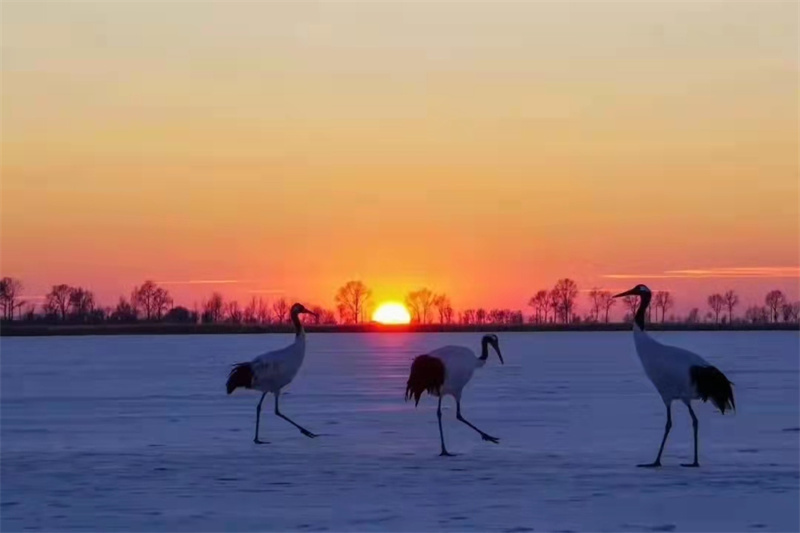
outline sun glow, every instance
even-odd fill
[[[387,302],[380,305],[374,312],[372,317],[374,321],[383,324],[406,324],[410,323],[411,318],[407,309],[402,304],[395,302]]]

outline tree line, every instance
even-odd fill
[[[216,292],[192,308],[176,305],[168,290],[151,280],[134,287],[128,297],[120,296],[115,306],[101,306],[90,289],[65,284],[53,285],[40,304],[24,299],[22,281],[5,276],[0,281],[0,317],[4,321],[87,324],[152,322],[223,324],[288,324],[291,303],[282,297],[271,301],[255,296],[243,305]],[[526,315],[521,309],[497,308],[469,308],[456,312],[447,294],[435,292],[425,287],[410,291],[403,300],[414,324],[452,324],[473,325],[496,324],[555,324],[610,323],[612,309],[620,304],[624,322],[631,322],[638,305],[638,298],[633,295],[614,300],[612,293],[595,287],[586,292],[582,308],[579,301],[580,290],[575,280],[564,278],[557,281],[551,289],[540,289],[526,302],[530,312]],[[655,291],[646,319],[651,322],[692,324],[701,322],[728,325],[736,324],[797,323],[800,312],[800,302],[791,302],[781,290],[771,290],[765,296],[763,305],[751,304],[739,316],[740,298],[733,289],[722,294],[714,293],[706,298],[707,309],[693,308],[683,317],[669,312],[675,307],[675,298],[670,291]],[[334,307],[330,309],[320,305],[309,306],[318,316],[309,318],[311,323],[323,325],[370,323],[374,305],[370,288],[360,280],[352,280],[341,286],[334,295]]]

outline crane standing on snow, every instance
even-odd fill
[[[481,357],[477,358],[471,349],[460,346],[445,346],[416,357],[413,362],[407,384],[406,400],[414,397],[417,406],[423,391],[439,397],[437,412],[441,446],[441,456],[453,456],[446,449],[443,436],[441,416],[442,398],[447,395],[454,396],[457,406],[457,419],[478,432],[485,441],[499,443],[499,439],[486,434],[461,416],[461,397],[464,386],[471,380],[474,370],[484,366],[488,358],[488,347],[492,346],[497,353],[502,365],[504,363],[500,350],[498,337],[492,334],[483,336]]]
[[[616,295],[614,298],[631,295],[639,296],[641,300],[634,319],[633,333],[636,350],[647,376],[657,389],[667,407],[667,419],[663,437],[656,459],[653,463],[637,465],[641,467],[660,467],[663,449],[672,425],[671,418],[671,402],[680,399],[687,407],[692,418],[694,438],[694,462],[680,465],[687,467],[698,467],[698,420],[691,406],[691,399],[701,399],[705,402],[709,399],[724,414],[726,409],[731,408],[735,410],[735,405],[731,383],[723,373],[697,354],[684,349],[662,344],[650,337],[645,331],[645,314],[651,299],[651,291],[644,285],[640,284],[628,291]]]
[[[235,364],[229,375],[226,385],[227,393],[231,394],[236,388],[254,389],[262,392],[261,398],[257,405],[256,412],[256,421],[254,442],[258,444],[264,443],[259,438],[259,428],[262,403],[267,393],[273,393],[275,398],[275,414],[287,421],[299,429],[303,435],[312,438],[318,436],[293,421],[279,411],[279,399],[281,390],[293,380],[303,363],[305,352],[305,332],[298,315],[304,313],[318,316],[298,303],[292,306],[290,315],[296,331],[295,341],[290,345],[284,348],[259,355],[251,361]]]

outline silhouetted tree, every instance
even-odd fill
[[[475,310],[471,309],[465,309],[461,314],[461,324],[475,324]]]
[[[800,302],[789,303],[783,304],[782,309],[783,318],[784,322],[797,322],[800,314]]]
[[[588,294],[590,302],[590,319],[598,323],[601,310],[603,307],[603,291],[596,287],[595,287],[590,290]]]
[[[422,288],[418,290],[409,292],[405,299],[405,303],[410,312],[412,323],[427,324],[431,322],[430,317],[435,298],[433,293],[428,288]]]
[[[608,291],[601,291],[601,305],[605,313],[605,323],[609,323],[609,317],[610,309],[615,305],[617,300],[613,298],[613,295]]]
[[[558,309],[564,323],[569,323],[571,318],[573,315],[574,301],[578,293],[577,284],[572,280],[568,278],[559,279],[554,287],[552,292],[555,293],[558,304]]]
[[[639,303],[639,298],[634,295],[630,295],[622,297],[622,301],[629,311],[630,317],[634,317]]]
[[[9,277],[3,277],[0,281],[0,311],[2,314],[0,318],[4,320],[13,320],[15,310],[22,307],[24,303],[19,301],[18,299],[22,291],[22,284],[20,280]]]
[[[754,323],[765,323],[769,322],[770,318],[770,312],[768,308],[762,306],[752,305],[746,309],[744,317],[747,322]]]
[[[547,295],[548,301],[548,306],[552,312],[551,322],[557,322],[559,316],[560,302],[559,295],[554,291],[548,291]]]
[[[534,296],[530,298],[528,305],[534,309],[534,321],[537,323],[546,323],[549,305],[548,304],[548,291],[544,290],[539,290]]]
[[[47,314],[52,314],[58,319],[63,321],[67,318],[70,306],[70,297],[72,289],[69,285],[63,284],[53,286],[51,290],[45,297],[45,310]]]
[[[161,320],[163,316],[173,305],[173,300],[167,290],[157,286],[152,295],[152,307],[155,320]]]
[[[475,315],[475,319],[477,324],[482,324],[486,321],[487,313],[485,309],[481,308],[480,308],[476,310]]]
[[[188,324],[197,322],[197,317],[195,313],[184,307],[180,306],[176,306],[171,309],[164,315],[163,320],[169,323],[175,323]]]
[[[725,300],[723,296],[717,293],[711,295],[707,298],[707,302],[713,313],[713,316],[715,320],[715,323],[719,324],[719,317],[721,312],[725,305]]]
[[[273,303],[272,308],[276,323],[282,324],[288,321],[288,316],[290,308],[288,303],[285,298],[282,297]]]
[[[95,302],[93,293],[87,289],[80,287],[76,287],[70,289],[69,298],[70,315],[73,320],[80,322],[87,322],[95,309]]]
[[[370,300],[372,292],[363,282],[356,280],[348,282],[338,289],[335,299],[342,323],[358,323],[362,321]]]
[[[686,322],[690,324],[694,324],[699,322],[699,317],[700,313],[699,309],[695,307],[691,309],[686,319]]]
[[[728,321],[731,325],[733,322],[733,310],[735,306],[739,304],[739,298],[735,291],[729,289],[723,296],[726,305],[728,309]]]
[[[240,324],[243,319],[243,313],[239,304],[237,300],[233,300],[228,302],[225,306],[225,315],[226,319],[229,323],[236,324]]]
[[[120,297],[116,306],[110,314],[110,319],[117,322],[121,322],[125,323],[134,322],[137,320],[137,314],[135,309],[124,297]]]
[[[778,322],[779,312],[786,300],[784,294],[779,290],[773,290],[768,293],[765,298],[765,302],[770,312],[772,322]]]
[[[160,287],[151,280],[147,280],[139,287],[135,287],[132,293],[131,300],[132,305],[133,305],[142,311],[144,319],[148,321],[155,320],[160,320],[164,313],[172,306],[173,302],[167,290]]]
[[[447,294],[439,294],[434,297],[433,304],[437,309],[439,316],[439,321],[441,324],[450,323],[452,320],[453,309]]]
[[[218,323],[222,321],[224,314],[223,315],[224,307],[224,300],[221,294],[214,291],[208,301],[204,303],[203,310],[202,321],[208,323]]]
[[[657,313],[658,309],[661,309],[661,322],[663,323],[665,319],[666,312],[674,306],[674,300],[669,291],[659,291],[655,293],[654,300],[654,307],[656,307],[656,319],[658,319]]]

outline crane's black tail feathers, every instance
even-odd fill
[[[701,399],[705,402],[710,398],[713,404],[724,414],[726,409],[730,409],[735,410],[735,403],[732,388],[732,384],[722,372],[713,366],[692,366],[690,369],[691,380],[697,391]]]
[[[233,368],[229,374],[226,384],[227,394],[231,394],[235,389],[240,387],[245,388],[251,388],[253,379],[253,373],[251,364],[248,362],[243,363],[238,363],[233,365]]]
[[[405,394],[406,401],[413,397],[417,406],[422,394],[425,390],[430,394],[439,393],[445,378],[445,368],[443,362],[438,358],[427,355],[420,355],[415,358],[412,364]]]

